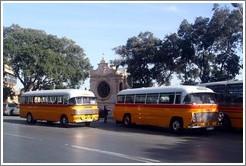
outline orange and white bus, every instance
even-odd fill
[[[113,113],[113,116],[117,124],[123,122],[125,126],[129,126],[132,124],[140,124],[157,126],[167,128],[169,128],[171,132],[180,133],[183,129],[190,128],[204,128],[208,130],[213,129],[215,126],[219,126],[221,121],[223,117],[223,114],[219,113],[214,92],[210,89],[204,87],[192,86],[168,86],[164,87],[156,87],[144,88],[128,89],[120,91],[117,95],[117,99]]]
[[[59,89],[55,90],[32,91],[24,93],[21,97],[20,108],[20,118],[26,118],[27,123],[33,123],[37,120],[44,120],[48,122],[60,122],[61,127],[68,127],[70,123],[74,123],[85,122],[85,126],[90,126],[90,122],[97,121],[99,118],[98,107],[96,99],[94,93],[90,91],[77,89]]]
[[[243,129],[243,80],[231,80],[227,81],[222,81],[216,82],[202,83],[198,85],[201,86],[207,87],[211,89],[218,94],[219,107],[219,111],[224,113],[224,117],[222,123],[223,127],[227,129]]]

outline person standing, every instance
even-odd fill
[[[106,105],[104,105],[103,114],[104,112],[104,123],[107,123],[107,120],[108,112],[111,111],[106,108]]]

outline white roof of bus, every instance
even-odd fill
[[[25,93],[21,95],[24,96],[68,96],[69,98],[82,96],[86,96],[95,97],[94,93],[90,91],[78,89],[56,89],[54,90],[49,90],[33,91],[25,92]]]
[[[208,92],[212,92],[214,91],[208,88],[197,86],[179,85],[181,86],[172,86],[154,87],[138,88],[130,89],[126,89],[121,91],[116,95],[133,94],[138,94],[155,93],[167,93],[182,92],[191,93]]]
[[[198,84],[198,86],[202,86],[213,85],[217,85],[232,84],[242,84],[243,82],[243,80],[228,80],[226,81],[220,81],[214,82],[202,83]]]

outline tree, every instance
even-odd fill
[[[166,35],[161,44],[154,57],[153,58],[153,62],[154,66],[151,71],[153,74],[153,79],[154,77],[158,85],[170,85],[170,82],[172,78],[172,76],[177,70],[177,65],[180,54],[180,51],[178,46],[179,40],[179,39],[176,33],[168,35]]]
[[[149,32],[146,32],[142,33],[142,32],[137,36],[135,36],[128,39],[126,45],[114,48],[116,54],[120,55],[122,59],[121,61],[121,65],[126,66],[127,66],[127,71],[131,74],[133,81],[133,86],[134,88],[141,87],[147,87],[152,86],[154,77],[152,69],[153,69],[154,65],[154,58],[157,52],[158,46],[160,46],[161,42],[161,40],[153,36],[153,34]]]
[[[211,81],[218,81],[222,80],[235,78],[235,77],[243,67],[242,62],[240,62],[240,58],[238,55],[239,50],[244,50],[242,49],[243,43],[243,18],[237,10],[233,10],[231,11],[227,8],[221,8],[217,5],[215,5],[213,11],[214,9],[214,14],[210,22],[210,28],[209,30],[210,34],[214,36],[215,40],[213,44],[213,50],[212,50],[215,54],[215,62],[212,66],[214,69],[211,74]]]
[[[154,80],[160,85],[169,85],[174,73],[178,74],[178,78],[182,80],[182,84],[196,84],[199,82],[207,82],[227,80],[234,78],[243,67],[239,54],[243,49],[243,16],[236,10],[231,11],[225,7],[220,8],[218,4],[214,4],[213,9],[214,13],[211,19],[209,18],[197,17],[194,21],[194,23],[189,23],[185,18],[181,23],[177,32],[169,35],[166,35],[162,41],[154,37],[151,32],[140,33],[137,37],[135,36],[128,39],[126,45],[117,47],[114,49],[116,53],[121,56],[121,59],[115,60],[115,64],[127,66],[129,72],[133,78],[133,87],[151,86]]]
[[[5,102],[8,98],[9,96],[11,100],[12,99],[14,99],[12,98],[16,95],[15,94],[12,88],[9,87],[4,85],[3,88],[3,101]]]
[[[89,70],[92,68],[89,62],[88,58],[86,58],[83,49],[76,45],[74,41],[66,38],[62,38],[60,39],[53,35],[47,35],[44,31],[26,28],[22,28],[18,25],[13,24],[12,26],[8,27],[4,27],[3,32],[3,58],[4,62],[12,67],[17,77],[24,86],[24,91],[59,88],[79,88],[80,84],[87,78],[89,77]]]
[[[238,49],[242,47],[242,18],[239,13],[235,10],[231,11],[227,8],[219,8],[219,6],[215,4],[213,9],[214,13],[211,19],[207,18],[197,17],[193,25],[184,20],[181,24],[178,31],[178,35],[180,39],[181,43],[179,46],[182,51],[181,58],[187,57],[184,62],[182,59],[182,65],[185,61],[185,66],[181,67],[179,71],[179,76],[184,84],[195,84],[198,79],[202,82],[206,82],[226,80],[234,78],[239,72],[242,67],[242,64],[240,64],[240,58],[237,54]],[[187,48],[192,51],[188,54],[185,53]]]

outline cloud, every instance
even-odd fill
[[[177,7],[178,6],[171,5],[173,6],[169,6],[165,7],[165,9],[166,11],[177,12],[179,11]]]

